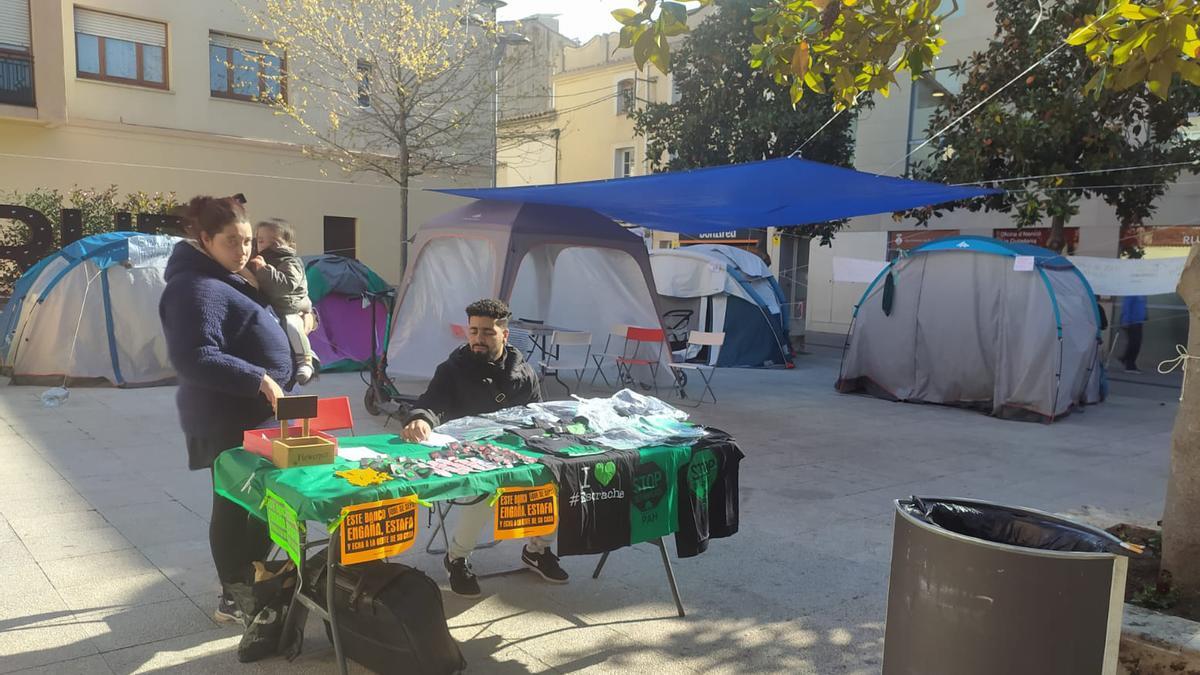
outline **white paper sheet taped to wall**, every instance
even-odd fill
[[[1186,257],[1147,259],[1123,259],[1080,256],[1073,256],[1068,259],[1082,272],[1096,294],[1102,296],[1150,295],[1174,293],[1185,263]]]
[[[833,281],[838,282],[871,283],[887,265],[886,261],[844,257],[833,257]]]

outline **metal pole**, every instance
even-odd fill
[[[492,28],[495,32],[495,49],[493,54],[494,76],[494,85],[493,98],[494,106],[492,147],[493,151],[492,160],[492,188],[497,187],[498,183],[498,129],[500,118],[500,89],[500,66],[503,55],[503,43],[499,32],[498,19],[498,8],[506,3],[492,3]]]
[[[671,591],[676,605],[679,618],[685,617],[685,610],[682,602],[677,584],[663,539],[660,537],[656,542],[657,547],[659,548]]]
[[[342,646],[339,625],[336,617],[335,600],[335,594],[336,574],[338,565],[339,547],[339,537],[331,535],[327,549],[326,596],[326,609],[329,616],[330,630],[339,671],[340,675],[347,675],[348,671],[346,659]]]
[[[500,42],[497,42],[496,53],[494,61],[494,110],[493,131],[492,182],[492,187],[498,186],[498,127],[500,120],[500,94],[499,90],[500,80],[500,65],[503,54],[503,49]]]

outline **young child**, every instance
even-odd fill
[[[285,220],[271,219],[257,224],[255,228],[255,237],[258,254],[247,263],[246,268],[253,273],[261,291],[269,300],[276,313],[281,319],[288,336],[297,368],[296,379],[298,384],[307,384],[314,374],[314,356],[306,333],[304,315],[313,311],[308,295],[305,266],[296,252],[294,229]]]

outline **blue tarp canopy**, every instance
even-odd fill
[[[797,158],[781,158],[764,161],[618,179],[524,187],[444,189],[436,191],[470,198],[588,208],[623,222],[652,229],[689,234],[727,231],[742,228],[802,225],[871,214],[886,213],[992,194],[995,190],[971,187],[958,187],[877,175]]]

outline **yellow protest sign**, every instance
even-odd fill
[[[349,565],[385,558],[405,552],[416,540],[418,508],[416,494],[405,497],[354,505],[343,508],[340,526],[341,563]]]
[[[500,488],[495,507],[494,535],[498,539],[516,539],[550,534],[556,529],[558,516],[557,491],[553,482],[541,486],[514,488]]]

